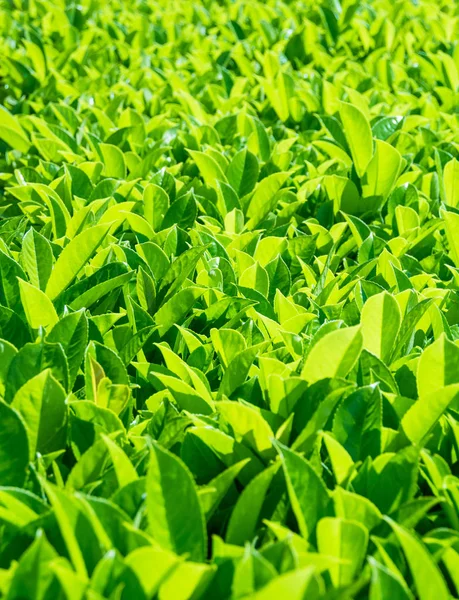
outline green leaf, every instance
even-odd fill
[[[252,449],[258,456],[265,460],[273,457],[275,453],[272,445],[272,441],[274,434],[270,426],[259,412],[249,406],[233,401],[226,401],[222,400],[218,402],[217,409],[223,421],[236,441],[241,442]]]
[[[457,110],[459,87],[458,3],[377,0],[148,2],[43,2],[16,0],[0,4],[0,400],[4,400],[0,457],[0,597],[70,600],[267,600],[282,595],[295,600],[412,599],[427,589],[429,578],[420,588],[393,529],[381,520],[386,514],[415,539],[418,531],[451,596],[459,593],[459,426],[459,219]]]
[[[26,234],[23,239],[21,254],[22,263],[24,266],[29,277],[30,283],[44,292],[53,267],[53,256],[50,244],[47,239],[34,229],[32,227]]]
[[[212,413],[214,409],[214,405],[211,399],[205,397],[185,381],[179,378],[159,373],[154,373],[154,374],[170,393],[181,409],[196,414],[202,414],[207,415]]]
[[[67,478],[65,484],[65,488],[70,491],[77,490],[81,490],[92,485],[96,485],[102,478],[109,456],[108,449],[102,439],[98,439],[95,442],[93,438],[92,443],[85,451],[81,452],[78,462],[74,465]],[[99,426],[98,430],[103,429]]]
[[[37,329],[42,326],[46,328],[52,327],[57,323],[59,319],[55,309],[50,299],[46,294],[36,287],[19,278],[19,285],[21,300],[28,323],[32,329]]]
[[[402,321],[398,335],[394,347],[391,360],[393,361],[400,357],[413,334],[415,328],[432,304],[433,300],[429,298],[421,301],[409,310],[407,310]]]
[[[262,507],[272,481],[278,469],[278,465],[274,464],[269,467],[255,477],[247,486],[240,495],[231,515],[229,522],[225,540],[227,543],[242,546],[246,542],[250,542],[255,535],[258,524],[261,518]]]
[[[384,141],[385,141],[403,126],[404,121],[404,117],[381,117],[372,127],[373,136]]]
[[[398,205],[395,209],[395,214],[398,231],[402,235],[413,230],[418,228],[420,226],[420,222],[418,213],[413,209],[409,207]]]
[[[188,150],[188,152],[196,163],[201,173],[206,184],[215,189],[217,189],[217,182],[228,182],[220,166],[212,156],[198,151]]]
[[[0,335],[8,342],[20,348],[31,340],[30,331],[24,320],[20,318],[16,312],[4,306],[0,306]]]
[[[141,216],[131,212],[127,211],[120,211],[120,216],[125,218],[128,223],[131,230],[137,234],[151,240],[154,238],[155,233],[153,229],[146,219]]]
[[[382,515],[375,505],[368,499],[358,494],[351,492],[337,486],[333,494],[333,498],[336,516],[344,519],[357,521],[366,528],[369,532],[381,523]]]
[[[273,108],[281,121],[287,121],[290,115],[290,104],[289,100],[295,95],[294,85],[294,81],[290,74],[283,72],[279,72],[274,80],[270,80],[266,79],[264,82],[264,88]]]
[[[56,551],[46,538],[43,530],[39,530],[34,541],[24,553],[21,557],[13,576],[8,591],[7,598],[33,598],[37,600],[43,600],[49,592],[54,578],[54,573],[50,567],[52,562],[59,556]]]
[[[401,316],[399,306],[395,298],[390,294],[386,292],[371,296],[364,304],[361,315],[361,328],[363,339],[363,347],[384,362],[388,362],[401,325]]]
[[[272,302],[278,290],[285,295],[288,295],[290,291],[292,281],[290,272],[286,264],[280,255],[279,255],[266,265],[266,271],[269,277],[269,292],[268,299]]]
[[[19,264],[13,259],[2,251],[0,249],[0,303],[9,308],[23,314],[20,301],[19,280],[20,279],[26,280],[26,276]]]
[[[181,460],[155,443],[151,450],[149,467],[147,477],[147,498],[148,528],[155,540],[166,550],[171,550],[180,555],[187,554],[191,560],[204,561],[206,554],[206,539],[205,524],[195,484],[190,473]],[[186,511],[183,510],[183,502],[186,498]]]
[[[271,563],[257,550],[247,545],[241,558],[237,563],[234,574],[232,585],[232,590],[235,597],[251,597],[256,590],[262,588],[276,577],[276,571]]]
[[[333,423],[333,434],[346,450],[354,461],[364,459],[368,456],[376,457],[381,453],[382,449],[381,431],[382,427],[382,402],[381,393],[378,386],[373,385],[366,387],[361,387],[343,400],[336,412]]]
[[[307,566],[282,574],[274,579],[258,591],[251,595],[252,600],[278,600],[281,596],[291,600],[304,600],[306,597],[309,600],[315,600],[321,597],[321,586],[315,575],[315,567],[311,566]]]
[[[68,361],[69,373],[69,388],[72,389],[83,359],[88,340],[88,320],[83,309],[76,312],[66,315],[57,323],[49,333],[47,337],[48,342],[57,343],[61,344]]]
[[[249,460],[245,459],[235,464],[226,469],[211,480],[206,487],[200,489],[199,493],[200,503],[207,520],[209,520],[217,509],[219,504],[221,503],[225,496],[233,485],[241,470],[248,464]]]
[[[161,585],[177,568],[181,561],[181,559],[171,552],[151,546],[145,546],[136,549],[129,553],[125,560],[128,567],[135,573],[143,588],[147,598],[151,598],[156,595]],[[150,568],[152,564],[156,565],[154,569]]]
[[[285,475],[290,502],[302,535],[306,539],[312,538],[315,533],[315,528],[319,520],[326,516],[330,499],[325,485],[308,461],[279,443],[276,443]]]
[[[270,175],[258,183],[251,198],[246,212],[249,219],[250,228],[254,229],[259,222],[272,210],[276,207],[276,194],[290,175],[286,172],[281,172]]]
[[[265,349],[268,344],[269,343],[263,342],[237,353],[229,364],[222,378],[219,390],[218,397],[225,395],[229,397],[244,383],[251,367],[258,353]]]
[[[148,184],[145,188],[143,193],[144,213],[146,219],[153,229],[155,231],[160,231],[164,217],[170,205],[170,201],[166,192],[160,187],[154,184]]]
[[[246,342],[242,334],[238,330],[224,328],[218,329],[214,328],[210,330],[210,337],[215,350],[216,351],[223,366],[226,368],[235,356],[246,349]]]
[[[366,528],[358,522],[353,520],[347,520],[337,517],[327,517],[320,520],[317,526],[317,535],[318,549],[320,553],[331,557],[335,557],[339,562],[329,568],[330,576],[335,587],[339,587],[347,585],[351,583],[359,572],[365,557],[368,543],[368,532]]]
[[[61,345],[41,340],[35,344],[29,343],[23,346],[14,357],[11,362],[6,383],[5,400],[10,403],[19,389],[23,385],[30,379],[44,370],[50,367],[53,377],[67,390],[69,381],[68,363]]]
[[[3,106],[0,106],[0,139],[2,139],[11,147],[23,153],[27,153],[30,147],[30,143],[23,129],[16,118]]]
[[[29,443],[29,453],[31,462],[35,459],[36,453],[47,454],[54,451],[65,448],[65,430],[67,418],[66,394],[64,388],[52,377],[50,369],[46,369],[41,373],[30,379],[16,392],[11,406],[20,413],[26,427]]]
[[[447,205],[456,208],[459,203],[459,162],[454,158],[445,165],[443,171],[443,176],[446,200],[445,201]]]
[[[416,586],[417,594],[420,600],[446,600],[450,598],[450,593],[441,572],[431,556],[428,552],[423,544],[412,534],[407,530],[388,517],[386,517],[386,520],[392,528],[405,555],[413,578]]]
[[[190,286],[179,291],[167,301],[163,305],[157,312],[155,316],[155,321],[158,326],[158,333],[162,338],[174,324],[179,324],[182,320],[193,307],[197,299],[201,297],[205,290],[204,288],[196,286]]]
[[[110,144],[101,143],[99,146],[105,167],[105,176],[120,179],[126,179],[126,167],[124,157],[122,151],[117,147]]]
[[[413,597],[404,580],[395,573],[377,561],[372,557],[368,558],[371,569],[370,600],[383,600],[390,597],[396,600],[412,600]]]
[[[444,222],[445,230],[449,246],[449,252],[456,267],[459,267],[459,214],[450,211],[442,210],[441,209],[440,214]]]
[[[97,225],[86,230],[74,237],[63,250],[55,264],[46,287],[46,293],[51,300],[54,300],[75,278],[102,242],[107,234],[111,224],[107,225]]]
[[[324,379],[316,382],[304,390],[302,396],[307,401],[298,401],[295,406],[294,413],[294,428],[299,434],[292,446],[293,450],[311,452],[319,435],[326,425],[342,397],[353,389],[353,385],[341,379]]]
[[[228,168],[227,175],[229,182],[240,198],[251,192],[255,186],[258,180],[259,170],[259,165],[257,157],[246,149],[243,149],[236,153],[231,162]]]
[[[385,200],[393,188],[401,171],[403,161],[402,157],[396,148],[385,142],[380,140],[376,140],[375,145],[375,152],[371,160],[368,164],[362,183],[362,190],[364,198],[372,198],[377,199],[378,204]]]
[[[102,434],[101,436],[108,449],[115,471],[118,483],[118,487],[121,488],[138,479],[137,473],[134,467],[128,457],[122,449],[106,435]]]
[[[51,567],[57,581],[62,591],[69,600],[83,600],[87,587],[87,579],[83,576],[75,573],[71,566],[64,560],[61,561],[57,560],[52,563]]]
[[[0,480],[3,486],[15,486],[20,487],[24,484],[26,476],[26,471],[29,460],[29,443],[25,425],[17,412],[2,401],[0,401],[0,419],[2,426],[0,433]]]
[[[86,398],[93,400],[97,399],[98,386],[101,380],[106,376],[112,383],[119,384],[128,384],[129,380],[125,366],[121,359],[115,351],[97,342],[90,342],[85,353],[85,364]]]
[[[198,598],[204,594],[215,572],[215,566],[186,561],[187,562],[180,562],[176,569],[173,569],[169,577],[165,578],[160,588],[159,597],[165,600],[187,600],[190,598]]]
[[[164,216],[161,228],[164,230],[170,228],[180,227],[182,229],[190,229],[194,224],[198,215],[198,208],[194,193],[191,191],[177,198],[171,205]]]
[[[457,401],[459,397],[459,384],[454,384],[429,392],[418,399],[405,414],[401,422],[401,426],[408,439],[414,444],[420,444],[432,430],[437,423],[444,412],[452,405],[457,406]]]
[[[76,529],[79,513],[74,504],[65,492],[47,482],[43,482],[44,489],[52,507],[63,539],[72,563],[75,569],[76,573],[87,579],[87,569],[82,550],[78,542]]]
[[[360,326],[353,326],[332,331],[320,338],[311,349],[306,359],[301,375],[310,383],[329,377],[340,377],[344,378],[351,371],[358,359],[363,345],[363,339]]]
[[[336,482],[340,485],[346,481],[354,466],[354,462],[347,451],[334,437],[327,433],[323,432],[322,437],[330,459],[331,465]]]
[[[180,288],[187,278],[191,275],[206,249],[205,245],[188,249],[177,257],[170,266],[165,274],[161,279],[158,291],[157,297],[160,304],[172,297]]]
[[[353,487],[355,492],[367,498],[384,514],[390,514],[399,508],[402,504],[411,500],[417,491],[418,487],[419,450],[410,446],[396,453],[383,453],[373,460],[367,459],[353,480]]]
[[[267,298],[269,289],[269,279],[267,271],[257,262],[255,263],[243,271],[239,279],[239,285],[247,288],[254,289]]]
[[[5,340],[0,340],[0,396],[4,397],[6,381],[10,365],[13,359],[17,353],[17,349],[9,342]]]
[[[95,272],[94,279],[97,281],[99,275],[101,279],[108,278],[92,286],[91,276],[85,279],[81,279],[69,288],[59,296],[58,303],[67,303],[69,300],[69,306],[75,311],[85,308],[90,308],[103,297],[107,296],[111,293],[115,294],[118,289],[129,282],[133,278],[134,271],[125,272],[127,267],[123,265],[121,274],[110,278],[110,270],[98,269],[106,272],[102,273]],[[122,265],[119,263],[111,263],[117,265]]]
[[[459,346],[452,342],[443,333],[435,342],[426,348],[421,355],[418,363],[417,374],[417,388],[420,397],[429,395],[435,392],[441,392],[444,387],[452,384],[459,383]]]
[[[340,115],[346,138],[349,145],[357,174],[361,178],[364,174],[373,156],[373,139],[370,124],[360,109],[353,105],[345,102],[340,102]]]

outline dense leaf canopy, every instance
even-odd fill
[[[0,0],[0,597],[10,600],[248,600],[411,600],[446,600],[459,595],[459,4],[450,0],[26,0]]]

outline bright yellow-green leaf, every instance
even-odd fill
[[[340,102],[340,114],[343,125],[346,138],[350,148],[355,168],[358,176],[362,178],[373,156],[373,139],[369,122],[360,109],[353,105],[345,102]]]
[[[32,329],[37,329],[41,326],[46,328],[54,325],[59,321],[58,316],[51,300],[46,294],[36,287],[19,278],[19,285],[21,300],[29,324]]]
[[[358,571],[361,567],[365,557],[368,541],[368,530],[361,524],[357,521],[340,518],[325,517],[318,523],[317,530],[318,549],[321,554],[334,557],[339,561],[332,567],[329,570],[332,581],[335,587],[344,586],[351,583]]]
[[[385,517],[391,526],[406,557],[416,587],[418,600],[448,600],[451,596],[447,586],[439,568],[434,558],[428,551],[423,543],[413,534],[390,518]]]
[[[358,359],[363,346],[363,339],[361,330],[359,326],[356,326],[339,329],[328,333],[319,339],[312,348],[307,357],[302,372],[302,376],[311,383],[329,377],[345,377],[351,370]]]
[[[211,155],[196,151],[190,150],[188,152],[196,163],[206,183],[217,190],[217,182],[227,182],[227,179],[220,166],[217,162]]]
[[[16,117],[11,114],[4,106],[0,106],[0,139],[2,139],[11,147],[24,153],[29,152],[30,144],[24,131]]]
[[[410,441],[415,444],[421,443],[438,422],[443,413],[453,404],[457,409],[457,403],[459,396],[459,384],[452,384],[422,396],[417,400],[405,414],[401,422],[403,430]]]
[[[105,168],[105,173],[106,177],[111,177],[119,179],[125,179],[126,175],[126,167],[124,157],[122,151],[117,146],[101,143],[99,146],[101,151]]]
[[[393,188],[400,173],[403,159],[398,150],[386,142],[379,140],[375,140],[375,152],[371,160],[368,165],[362,181],[363,197],[375,197],[382,200],[385,200]]]
[[[450,211],[442,210],[441,212],[441,216],[444,222],[446,234],[449,246],[449,252],[454,263],[456,267],[459,267],[459,214]]]
[[[64,248],[55,264],[46,288],[46,293],[51,300],[57,297],[74,279],[85,265],[102,242],[109,230],[111,225],[98,225],[85,230],[73,238],[68,245]]]
[[[446,386],[452,384],[459,383],[459,346],[450,341],[443,333],[439,339],[425,349],[422,354],[419,360],[417,370],[417,385],[419,396],[424,396],[438,391],[439,392]]]
[[[387,292],[383,292],[370,297],[366,302],[363,307],[361,315],[361,323],[364,348],[385,362],[389,360],[401,323],[401,316],[399,306],[395,298]]]
[[[459,203],[459,162],[454,158],[444,166],[443,176],[446,200],[445,201],[448,205],[456,208]]]

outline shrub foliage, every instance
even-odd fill
[[[459,595],[459,125],[459,8],[451,0],[81,0],[3,0],[0,6],[0,595],[9,600],[150,600],[305,599],[446,600]]]

